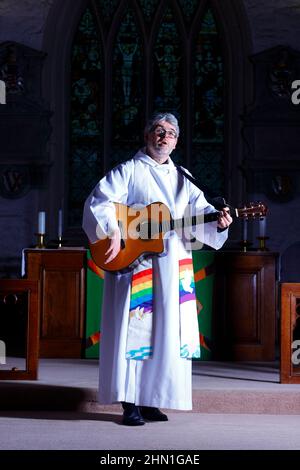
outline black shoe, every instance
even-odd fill
[[[124,425],[133,426],[138,426],[146,424],[141,414],[139,409],[135,404],[126,402],[122,402],[123,410],[124,408],[122,424]]]
[[[167,415],[163,413],[157,408],[152,407],[140,406],[140,412],[143,418],[149,421],[168,421],[168,419]]]

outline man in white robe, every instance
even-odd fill
[[[127,425],[143,425],[145,420],[164,421],[168,419],[166,415],[160,411],[159,407],[184,410],[190,410],[192,406],[192,388],[191,359],[180,355],[180,317],[178,286],[180,260],[191,256],[191,246],[187,246],[178,232],[170,231],[164,241],[164,256],[152,257],[153,281],[153,355],[146,360],[126,359],[126,346],[128,339],[128,331],[132,273],[120,274],[105,273],[104,294],[102,315],[100,354],[99,401],[104,404],[122,402],[124,410],[123,423]],[[86,201],[84,210],[83,227],[90,241],[95,242],[104,234],[110,236],[111,240],[107,255],[107,262],[111,261],[120,251],[120,232],[117,222],[113,202],[117,202],[130,206],[144,206],[157,201],[163,202],[169,209],[173,218],[180,218],[184,216],[188,207],[193,215],[215,211],[214,207],[208,204],[202,192],[178,171],[170,157],[171,152],[175,149],[179,134],[178,120],[170,113],[155,115],[148,123],[145,130],[145,148],[141,150],[131,159],[117,166],[101,179]],[[232,221],[228,211],[224,209],[217,220],[195,228],[193,235],[202,242],[216,249],[220,248],[227,238],[227,228]],[[189,309],[196,319],[196,302],[189,302]]]

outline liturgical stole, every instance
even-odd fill
[[[153,314],[153,276],[152,259],[145,260],[134,270],[132,278],[127,342],[126,355],[126,359],[141,360],[149,359],[153,354],[152,334]],[[178,282],[179,306],[179,319],[180,351],[177,353],[184,358],[200,358],[200,352],[198,324],[196,305],[195,287],[192,258],[179,260],[179,278]],[[154,314],[164,314],[155,312]],[[167,295],[175,295],[171,293],[170,293]]]

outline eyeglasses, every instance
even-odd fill
[[[153,131],[158,137],[165,137],[172,139],[176,139],[177,137],[177,133],[173,130],[167,130],[161,126],[157,126]]]

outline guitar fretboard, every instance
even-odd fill
[[[157,232],[161,233],[165,233],[171,230],[181,229],[185,227],[189,227],[214,221],[218,219],[220,213],[217,211],[209,213],[196,216],[186,217],[179,219],[171,219],[168,221],[164,221],[158,224]],[[153,231],[153,226],[152,229]]]

